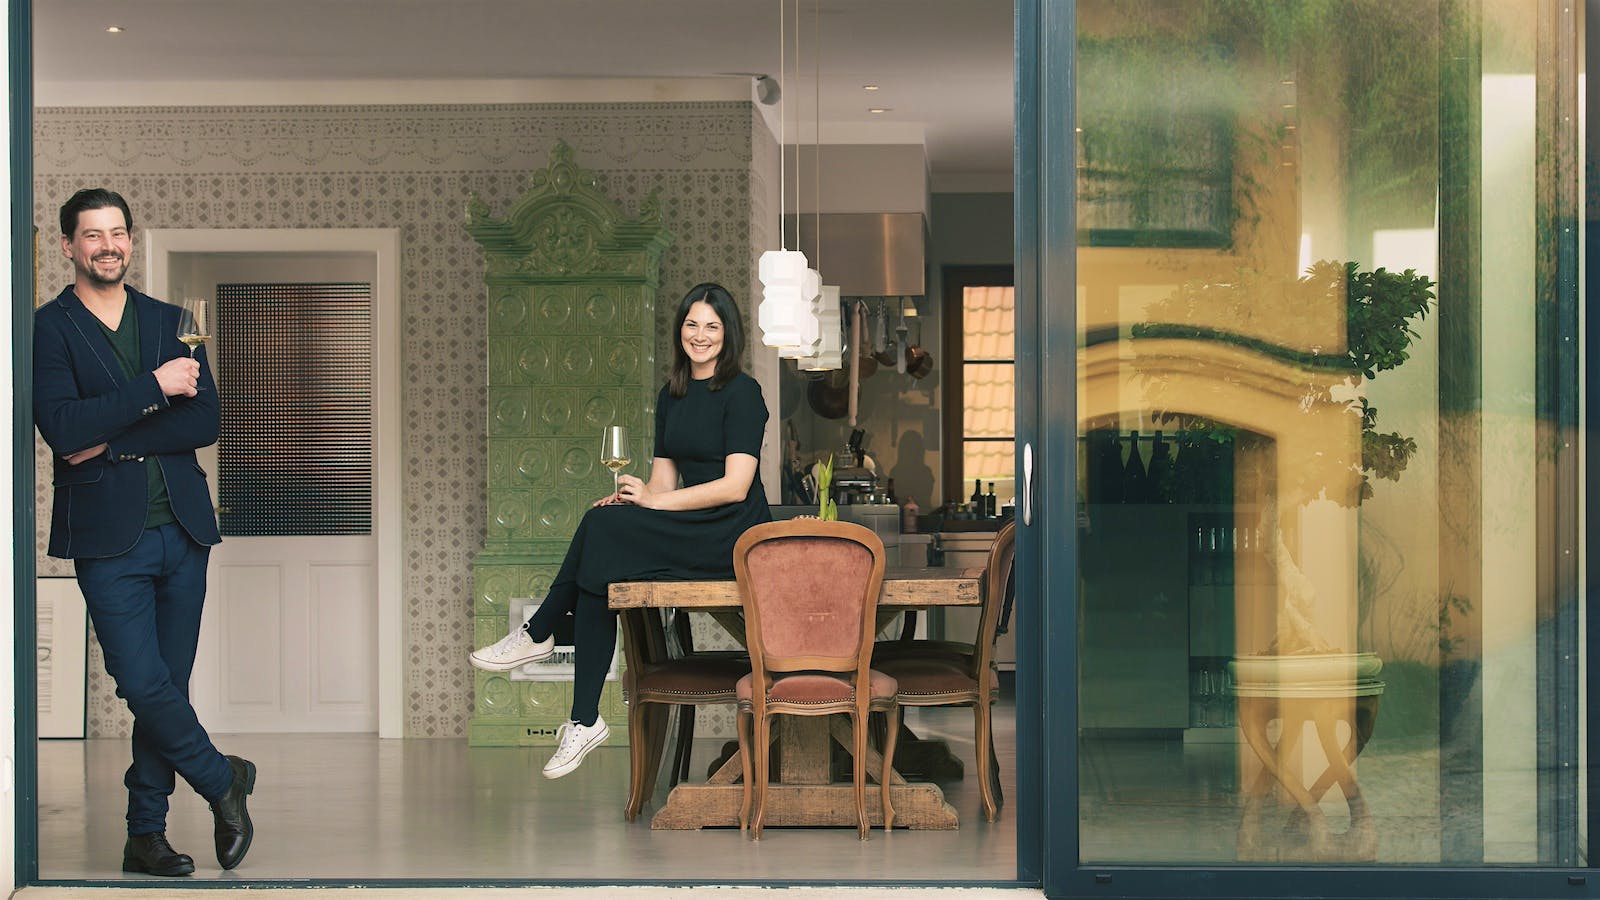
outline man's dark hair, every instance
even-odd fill
[[[60,208],[60,223],[63,235],[69,238],[73,236],[81,212],[87,210],[114,207],[122,211],[127,229],[131,232],[133,225],[131,211],[125,199],[118,193],[101,188],[79,190]]]

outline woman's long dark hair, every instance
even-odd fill
[[[721,320],[723,331],[723,342],[709,386],[712,391],[721,389],[742,371],[742,358],[745,347],[745,334],[739,309],[730,293],[722,286],[710,282],[697,285],[689,290],[681,300],[673,321],[672,333],[673,361],[668,380],[669,392],[674,397],[685,396],[691,376],[691,362],[683,347],[682,328],[691,307],[698,302],[706,302]]]

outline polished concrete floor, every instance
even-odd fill
[[[603,748],[592,753],[578,773],[550,782],[538,774],[548,749],[469,749],[463,740],[380,741],[369,735],[227,735],[216,738],[219,746],[257,761],[261,775],[250,806],[258,835],[246,863],[231,873],[219,870],[209,849],[210,815],[205,803],[180,783],[167,828],[175,847],[194,856],[199,870],[189,880],[156,879],[172,886],[192,880],[266,881],[418,879],[511,882],[662,880],[747,883],[763,881],[1001,882],[1015,879],[1017,837],[1014,810],[1008,806],[995,824],[983,821],[975,776],[943,784],[947,798],[962,820],[955,832],[873,831],[868,842],[858,842],[853,829],[769,829],[761,842],[750,842],[735,829],[682,832],[651,831],[646,813],[631,825],[623,820],[628,761],[627,748]],[[123,740],[42,741],[40,755],[40,875],[42,880],[149,881],[151,877],[120,872],[126,798],[120,780],[128,758]],[[945,738],[973,772],[971,712],[964,709],[908,711],[908,723],[925,737]],[[1007,798],[1014,796],[1015,722],[1008,703],[997,712],[997,748]],[[697,744],[694,766],[699,779],[722,741]]]
[[[692,887],[605,886],[601,887],[338,887],[317,887],[317,900],[444,900],[456,897],[468,897],[472,900],[594,900],[625,895],[632,900],[685,900],[686,896],[714,900],[774,900],[772,887],[726,887],[701,885]],[[885,895],[893,900],[1031,900],[1046,894],[1036,887],[830,887],[788,887],[781,896],[798,900],[881,900]],[[142,886],[122,887],[25,887],[12,896],[15,900],[131,900],[128,891]],[[250,889],[251,900],[266,900],[300,894],[310,888],[278,887]],[[145,897],[169,897],[180,892],[166,883],[138,893],[139,900]],[[190,895],[206,886],[205,882],[185,882]]]

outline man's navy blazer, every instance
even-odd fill
[[[70,287],[35,312],[33,344],[33,399],[36,424],[54,458],[54,488],[49,555],[62,558],[112,557],[130,551],[142,534],[148,506],[145,458],[153,456],[159,464],[177,521],[196,542],[209,546],[221,541],[207,483],[194,451],[217,441],[221,415],[215,385],[201,348],[196,354],[200,367],[198,396],[165,398],[152,372],[164,362],[190,352],[175,337],[180,310],[127,286],[127,296],[137,315],[140,345],[139,374],[127,377],[96,319]],[[104,442],[108,452],[72,467],[62,457]]]

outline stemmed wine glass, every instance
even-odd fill
[[[619,481],[620,471],[631,463],[628,429],[622,426],[609,426],[604,429],[600,454],[600,461],[606,467],[612,470],[614,481],[614,495],[619,489]]]
[[[193,358],[196,348],[210,339],[209,303],[205,298],[188,297],[181,301],[176,335],[178,340],[189,348],[190,357]]]

